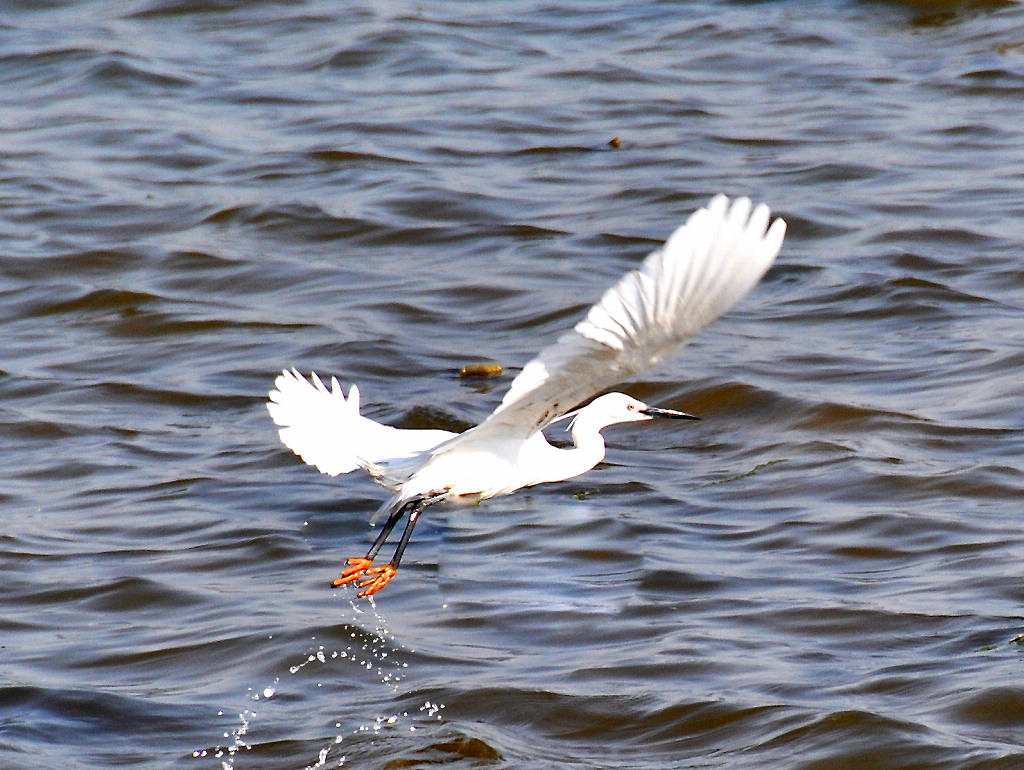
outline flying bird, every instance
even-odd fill
[[[392,494],[376,513],[386,521],[365,557],[349,558],[334,586],[358,581],[361,598],[381,590],[395,574],[420,515],[428,505],[441,502],[476,502],[539,484],[572,478],[594,468],[606,455],[602,429],[612,424],[657,418],[698,419],[685,413],[651,406],[620,392],[607,393],[574,410],[577,405],[663,360],[743,298],[769,269],[780,250],[787,226],[780,217],[769,225],[770,210],[743,197],[731,202],[720,194],[696,212],[658,249],[611,287],[574,328],[546,347],[523,368],[494,412],[479,425],[460,434],[439,430],[408,430],[380,424],[360,414],[360,392],[354,384],[346,396],[335,377],[329,389],[314,372],[308,380],[294,368],[278,375],[267,406],[283,443],[307,463],[332,476],[362,469]],[[574,446],[560,449],[547,442],[543,429],[567,417]],[[390,563],[374,566],[373,561],[396,525],[407,516],[406,525]]]

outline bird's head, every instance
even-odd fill
[[[643,402],[622,393],[614,392],[599,397],[575,413],[573,421],[584,419],[602,427],[617,423],[649,420],[656,418],[666,418],[696,420],[701,418],[680,411],[649,406]]]

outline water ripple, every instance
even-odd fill
[[[85,3],[13,4],[2,23],[0,302],[5,531],[0,536],[2,595],[0,766],[9,767],[463,767],[943,768],[1005,770],[1022,764],[1020,500],[1024,484],[1020,325],[1024,286],[1020,268],[1024,12],[1004,0],[874,2],[525,7],[501,1],[405,8],[310,1],[282,6],[195,0],[148,0],[123,8]],[[282,448],[263,402],[276,372],[291,366],[360,384],[366,414],[402,426],[463,430],[493,410],[514,374],[712,193],[764,198],[790,225],[781,261],[738,309],[661,367],[622,387],[640,399],[700,414],[699,424],[609,428],[607,461],[588,475],[468,509],[436,510],[421,522],[398,580],[372,604],[330,584],[346,557],[366,552],[380,492],[368,479],[320,477]],[[460,379],[461,366],[483,360],[504,366],[500,378]]]

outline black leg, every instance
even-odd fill
[[[369,596],[384,587],[395,573],[411,537],[419,516],[428,505],[445,499],[446,492],[429,497],[417,498],[405,503],[390,513],[381,532],[375,540],[365,558],[352,558],[346,561],[348,566],[333,583],[336,587],[367,577],[358,584],[363,590],[357,594],[361,597]],[[371,563],[400,519],[408,513],[408,520],[391,562],[386,565],[374,567]]]
[[[377,537],[364,558],[355,557],[346,560],[346,566],[337,579],[332,582],[335,587],[360,579],[371,567],[373,560],[398,522],[407,512],[417,504],[417,499],[403,504],[389,514],[388,518]]]
[[[391,561],[391,566],[397,569],[406,548],[409,542],[416,523],[426,504],[423,500],[417,500],[409,513],[409,517],[398,546]]]
[[[372,561],[386,541],[391,532],[397,524],[409,509],[415,507],[419,501],[414,500],[404,504],[390,514],[380,533],[367,553],[366,559]]]

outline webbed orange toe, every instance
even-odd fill
[[[346,561],[347,566],[333,582],[333,586],[340,586],[354,581],[360,578],[367,570],[371,569],[372,560],[362,557],[353,557]]]
[[[375,593],[385,587],[398,570],[391,564],[364,569],[366,575],[371,576],[359,584],[359,587],[364,589],[357,594],[360,597],[367,597]]]

